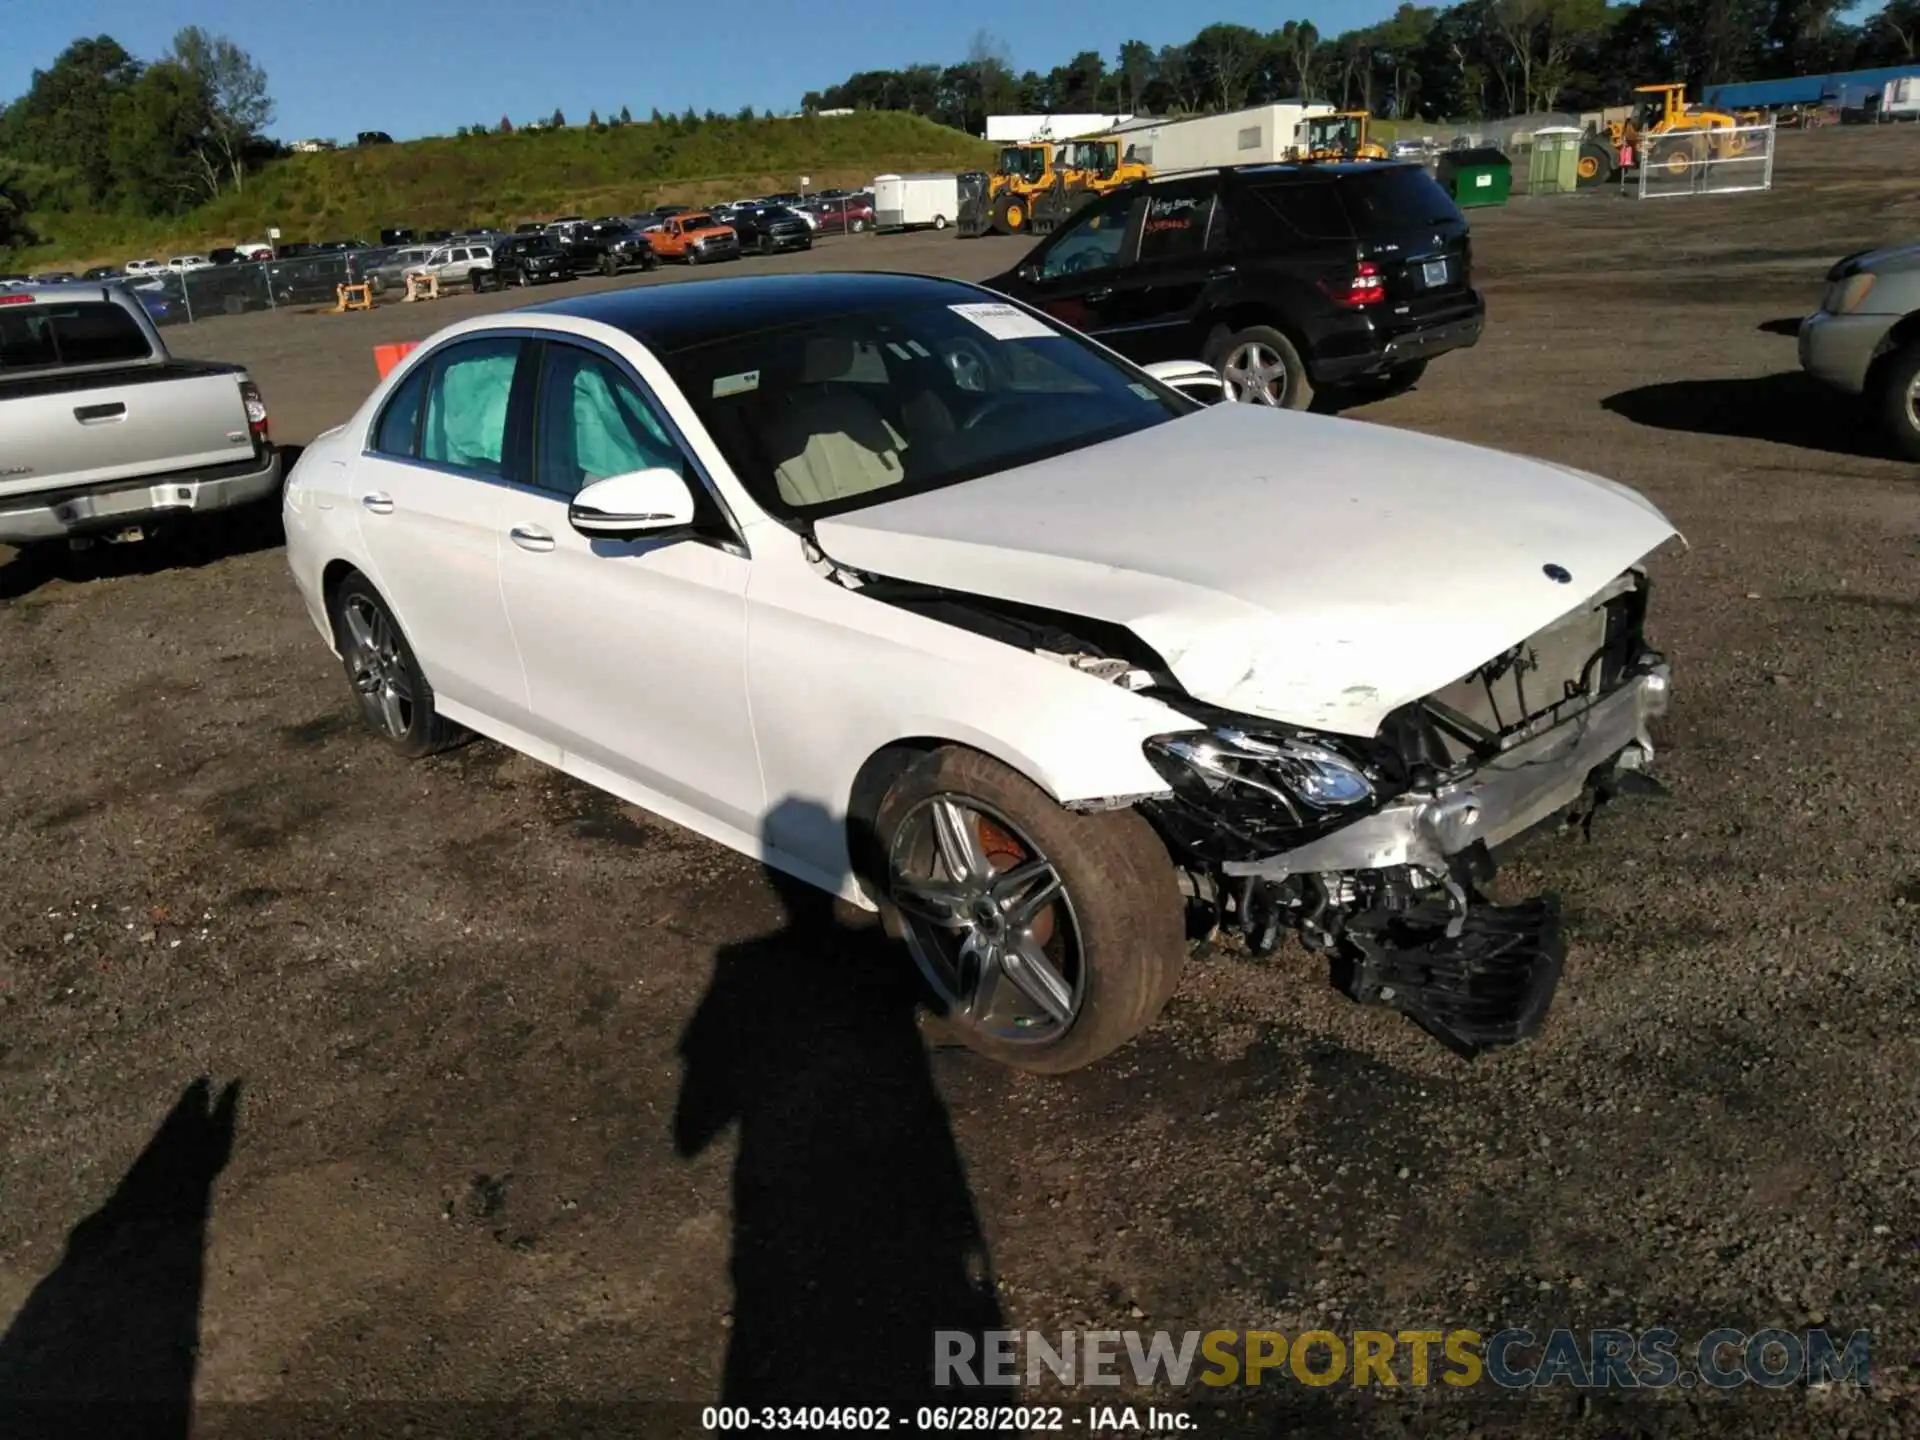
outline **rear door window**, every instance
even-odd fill
[[[1245,191],[1246,201],[1235,232],[1243,239],[1251,238],[1246,232],[1257,229],[1278,239],[1345,240],[1353,238],[1352,226],[1332,183],[1317,178],[1251,186]]]
[[[1143,221],[1138,257],[1142,263],[1179,259],[1200,254],[1205,246],[1209,218],[1214,206],[1215,187],[1209,181],[1150,187]]]
[[[519,338],[491,337],[452,345],[435,358],[418,452],[423,460],[489,476],[503,476],[509,404],[522,347]]]
[[[1426,228],[1436,224],[1464,223],[1464,218],[1452,200],[1423,168],[1409,165],[1387,167],[1342,176],[1335,185],[1356,230],[1363,235],[1379,231],[1400,231]]]

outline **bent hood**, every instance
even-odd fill
[[[1173,422],[1017,469],[817,522],[818,543],[836,560],[859,570],[1122,624],[1155,650],[1187,692],[1212,704],[1308,728],[1371,736],[1391,710],[1445,686],[1587,600],[1677,531],[1653,505],[1628,487],[1556,465],[1367,423],[1225,403]]]

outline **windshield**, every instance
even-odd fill
[[[692,228],[710,226],[717,224],[709,213],[686,213],[676,217],[683,228]]]
[[[822,318],[700,345],[666,357],[677,382],[755,500],[773,515],[806,518],[836,514],[1010,469],[1156,425],[1193,411],[1197,405],[1014,305],[983,299]]]
[[[1044,152],[1038,147],[1008,147],[1001,151],[999,166],[1000,173],[1028,179],[1037,179],[1045,170]]]

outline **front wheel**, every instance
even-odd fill
[[[700,264],[700,256],[698,251],[690,248],[685,251],[685,260],[689,266]]]
[[[1920,341],[1909,344],[1885,361],[1882,373],[1880,403],[1882,428],[1902,455],[1909,459],[1920,460]]]
[[[1305,410],[1313,401],[1314,387],[1299,353],[1287,336],[1270,326],[1253,326],[1228,335],[1215,345],[1215,364],[1219,367],[1230,401],[1293,410]]]
[[[1596,141],[1586,141],[1581,144],[1576,167],[1576,188],[1591,188],[1605,183],[1614,177],[1615,165],[1613,154],[1607,147]]]
[[[943,1023],[969,1048],[1010,1066],[1039,1073],[1061,1073],[1086,1066],[1116,1050],[1154,1021],[1177,985],[1185,954],[1184,911],[1174,870],[1160,840],[1144,818],[1129,810],[1086,815],[1064,809],[1029,780],[988,756],[948,746],[927,755],[899,777],[878,809],[872,866],[882,871],[883,914],[914,959]]]
[[[613,254],[608,253],[602,257],[600,268],[602,275],[607,278],[613,278],[617,276],[619,271],[619,262]]]
[[[349,681],[367,725],[403,755],[418,759],[467,740],[468,732],[437,714],[432,690],[394,616],[381,595],[364,576],[355,573],[341,583],[329,606],[336,641]]]

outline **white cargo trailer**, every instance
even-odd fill
[[[877,230],[925,228],[943,229],[957,220],[959,209],[958,178],[955,173],[928,173],[877,175],[873,184],[875,223]]]
[[[1324,103],[1284,102],[1216,115],[1173,120],[1138,120],[1117,128],[1124,152],[1158,172],[1239,164],[1270,163],[1293,158],[1296,130],[1301,121],[1314,116],[1334,113],[1334,106]]]

